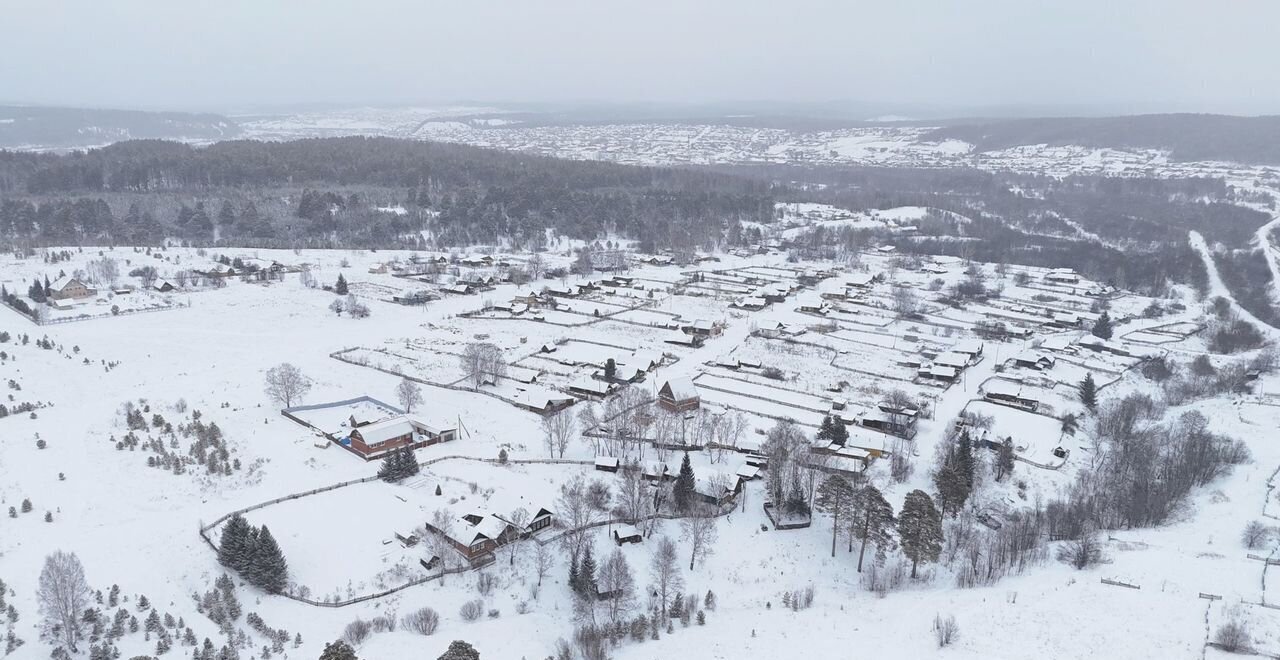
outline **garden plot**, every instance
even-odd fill
[[[672,314],[646,309],[635,309],[621,312],[610,317],[615,320],[638,323],[658,328],[672,329],[678,328],[679,324]]]
[[[553,362],[569,366],[586,365],[601,367],[611,358],[621,364],[637,349],[620,344],[609,346],[570,339],[566,342],[555,346],[556,351],[549,353],[539,353],[537,357]]]
[[[1052,454],[1054,449],[1062,444],[1061,435],[1061,422],[1054,418],[984,401],[972,401],[964,408],[965,412],[974,413],[993,418],[990,434],[997,439],[1012,437],[1017,456],[1041,465],[1057,465],[1064,462]]]
[[[846,328],[850,325],[884,328],[891,324],[895,319],[891,314],[879,309],[856,304],[846,304],[840,308],[833,310],[825,317],[839,322]]]
[[[289,414],[311,427],[320,431],[337,437],[346,436],[349,430],[349,420],[353,418],[366,422],[375,422],[404,413],[400,409],[372,398],[365,397],[327,405],[304,406],[289,410]]]
[[[279,544],[289,564],[291,580],[300,588],[307,587],[312,598],[340,600],[385,589],[428,574],[417,560],[428,558],[426,546],[406,547],[394,537],[396,533],[410,533],[426,522],[421,509],[408,496],[414,492],[407,488],[376,481],[345,487],[271,505],[244,515],[252,525],[266,525]]]
[[[339,357],[345,361],[431,383],[452,384],[467,378],[467,374],[462,367],[459,356],[438,352],[384,348],[378,349],[361,347],[344,352]]]
[[[740,411],[772,420],[790,419],[809,427],[818,428],[826,414],[799,408],[780,403],[767,401],[756,398],[699,386],[699,394],[702,402],[713,405]],[[756,428],[767,428],[772,425],[772,421],[762,426],[757,424]],[[695,380],[695,385],[701,384]]]
[[[694,383],[701,388],[721,390],[733,394],[741,395],[761,401],[778,403],[793,408],[823,414],[830,410],[831,404],[829,399],[786,388],[785,382],[775,386],[745,381],[710,373],[703,373],[695,378]]]
[[[605,316],[626,310],[631,306],[618,303],[586,298],[556,298],[557,311],[566,311],[589,316]]]

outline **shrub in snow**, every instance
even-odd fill
[[[941,648],[948,646],[958,637],[958,625],[953,615],[949,615],[945,618],[939,614],[934,617],[933,628],[938,647]]]
[[[477,599],[464,603],[459,610],[459,615],[466,621],[470,622],[478,620],[484,614],[484,604],[482,600]]]
[[[1267,527],[1258,521],[1250,521],[1242,532],[1242,544],[1249,549],[1258,549],[1264,546],[1271,536],[1271,530]]]
[[[429,607],[425,607],[406,614],[400,621],[400,625],[404,626],[405,630],[418,633],[420,635],[434,635],[436,630],[440,628],[440,615],[434,610]]]
[[[361,619],[356,619],[348,624],[345,628],[343,633],[342,640],[353,646],[357,646],[367,639],[372,633],[372,623]]]
[[[1214,638],[1214,642],[1220,649],[1232,653],[1252,653],[1250,635],[1246,625],[1234,616],[1219,627]]]

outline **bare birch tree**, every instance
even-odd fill
[[[91,605],[91,593],[84,574],[83,566],[75,554],[57,551],[47,556],[38,583],[37,598],[40,611],[44,618],[43,627],[45,634],[51,639],[60,639],[71,653],[77,653],[77,642],[81,639],[83,631],[82,615]]]
[[[283,363],[267,371],[265,379],[265,392],[274,401],[286,408],[291,407],[302,399],[310,389],[312,385],[312,380],[306,376],[295,366],[289,363]]]
[[[691,558],[689,568],[690,572],[694,569],[696,561],[703,560],[713,553],[713,545],[717,539],[716,520],[714,516],[702,516],[698,515],[682,520],[681,524],[682,534],[681,539],[691,544]]]
[[[544,441],[551,457],[555,458],[558,452],[559,458],[563,458],[565,451],[571,442],[577,431],[575,416],[566,409],[543,417],[542,422],[545,437]]]
[[[665,618],[673,595],[680,593],[684,584],[678,563],[675,543],[668,536],[664,536],[659,539],[657,547],[651,558],[650,567],[650,590],[656,594],[661,602],[661,615]]]
[[[408,378],[404,378],[397,387],[397,396],[402,407],[407,413],[412,412],[413,408],[423,403],[423,397],[421,389],[418,384]]]

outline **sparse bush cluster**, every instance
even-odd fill
[[[404,629],[423,635],[429,636],[434,634],[438,630],[439,624],[439,614],[433,609],[429,607],[424,607],[407,614],[402,617],[401,624]]]
[[[139,449],[148,453],[146,465],[176,475],[203,473],[211,477],[227,477],[244,468],[234,446],[228,443],[216,422],[206,423],[200,410],[190,410],[186,420],[176,427],[143,399],[137,402],[126,402],[122,408],[127,432],[120,439],[110,436],[118,451],[134,451]]]

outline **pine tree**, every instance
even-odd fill
[[[218,552],[218,560],[220,564],[238,572],[244,571],[248,557],[248,541],[250,526],[241,514],[236,514],[229,519],[223,529]]]
[[[1107,312],[1103,311],[1092,328],[1091,333],[1096,337],[1106,340],[1112,339],[1113,333],[1112,320]]]
[[[713,611],[716,609],[716,597],[712,590],[708,590],[705,596],[703,604],[705,609]]]
[[[1088,410],[1092,412],[1096,410],[1097,404],[1097,385],[1090,371],[1078,386],[1079,396],[1080,400]]]
[[[876,551],[876,560],[878,564],[884,561],[886,553],[894,544],[892,533],[894,526],[894,519],[892,507],[885,499],[880,491],[872,485],[866,485],[855,493],[852,501],[849,533],[850,541],[857,540],[861,542],[858,560],[858,572],[862,571],[866,548],[868,543],[874,544]]]
[[[269,593],[281,593],[288,582],[288,566],[278,545],[265,525],[260,528],[255,546],[248,580]]]
[[[927,494],[917,488],[906,495],[897,523],[897,528],[903,554],[912,561],[911,577],[916,579],[918,563],[935,561],[940,554],[942,546],[942,522],[940,514]]]
[[[334,292],[338,295],[348,295],[349,288],[347,282],[342,274],[339,275],[334,287]]]
[[[678,511],[684,512],[693,504],[695,493],[696,483],[688,452],[685,452],[677,478],[672,491],[674,502]]]
[[[832,536],[831,557],[835,556],[838,532],[842,527],[850,511],[853,495],[853,487],[842,477],[833,475],[826,478],[819,486],[817,490],[816,507],[818,511],[832,516]]]

